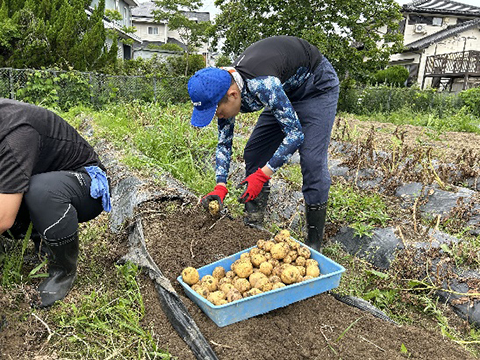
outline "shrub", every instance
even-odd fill
[[[474,88],[466,90],[465,90],[459,93],[459,97],[464,103],[467,108],[474,116],[479,117],[480,117],[480,88]]]
[[[382,70],[378,71],[374,76],[375,81],[379,84],[386,84],[396,86],[404,86],[409,75],[409,71],[404,67],[400,65],[395,65]]]

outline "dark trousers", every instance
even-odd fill
[[[335,120],[339,91],[339,82],[335,71],[325,57],[306,82],[292,94],[289,94],[289,98],[299,118],[304,136],[304,141],[299,149],[301,167],[303,178],[302,190],[306,203],[310,205],[323,203],[327,201],[331,182],[328,166],[328,150],[332,128]],[[270,110],[265,109],[260,116],[244,150],[244,158],[246,165],[246,176],[250,175],[263,166],[269,161],[285,137],[281,127]]]
[[[35,175],[31,177],[29,189],[25,194],[16,222],[28,225],[31,220],[36,231],[38,231],[41,237],[51,243],[61,244],[63,239],[67,239],[77,232],[79,223],[88,221],[99,215],[103,209],[101,199],[93,199],[90,195],[91,178],[85,171],[54,171]]]

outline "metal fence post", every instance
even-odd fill
[[[11,68],[9,68],[9,79],[10,95],[10,99],[15,99],[13,85],[13,69]]]

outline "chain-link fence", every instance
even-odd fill
[[[26,69],[0,68],[0,97],[47,105],[57,105],[64,109],[81,104],[87,104],[98,106],[112,102],[128,102],[134,100],[141,100],[149,102],[170,103],[175,103],[188,101],[187,83],[188,79],[184,77],[177,77],[173,78],[149,76],[119,76],[73,71],[36,70]]]

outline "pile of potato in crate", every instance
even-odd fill
[[[269,240],[258,240],[257,245],[248,252],[242,253],[239,259],[233,262],[229,270],[219,266],[214,269],[211,275],[205,275],[200,279],[198,271],[192,267],[185,268],[181,274],[182,280],[192,288],[197,293],[215,305],[221,305],[252,296],[318,277],[321,272],[317,261],[310,258],[311,252],[309,248],[302,245],[291,237],[289,230],[282,230]]]

